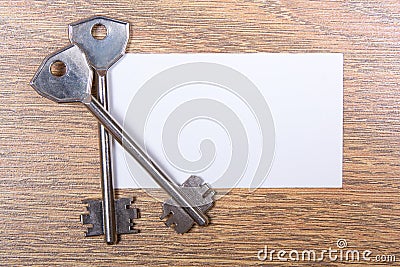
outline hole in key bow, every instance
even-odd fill
[[[66,74],[67,68],[64,62],[58,60],[54,62],[53,62],[50,67],[50,71],[53,76],[60,77],[64,76]]]
[[[99,24],[95,24],[92,28],[91,33],[93,37],[94,38],[98,40],[103,40],[107,35],[107,29],[105,25],[98,23]]]

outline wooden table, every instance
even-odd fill
[[[398,0],[300,1],[126,1],[15,1],[1,1],[0,14],[1,77],[0,82],[0,192],[0,251],[1,265],[100,266],[146,265],[159,266],[243,266],[269,264],[268,260],[263,262],[257,258],[257,252],[266,246],[270,249],[296,250],[337,248],[337,239],[347,239],[348,249],[371,250],[374,255],[394,255],[400,260],[400,32],[400,4]],[[137,196],[136,206],[140,208],[142,217],[135,226],[142,231],[137,235],[126,235],[117,246],[106,246],[102,238],[83,238],[84,227],[79,223],[79,216],[84,210],[81,199],[100,197],[97,123],[81,105],[57,105],[39,96],[28,84],[38,66],[46,55],[68,43],[67,24],[95,14],[106,15],[131,22],[131,38],[128,49],[129,53],[184,53],[203,52],[224,53],[247,52],[337,52],[344,53],[344,128],[343,189],[262,189],[250,194],[245,190],[235,190],[219,201],[210,213],[212,225],[206,228],[194,228],[190,234],[178,235],[163,226],[159,219],[160,204],[140,190],[118,191],[117,196]],[[323,265],[339,265],[339,261],[327,261]],[[311,264],[299,261],[286,265]]]

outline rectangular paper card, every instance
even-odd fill
[[[109,77],[110,111],[127,132],[165,172],[180,184],[191,175],[198,175],[215,188],[277,188],[300,187],[342,187],[343,103],[343,55],[334,53],[320,54],[283,54],[255,53],[251,54],[127,54],[111,69]],[[113,143],[113,168],[116,188],[154,188],[158,187],[136,161],[127,155],[119,144]]]

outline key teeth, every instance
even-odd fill
[[[115,206],[116,211],[119,210],[116,215],[117,224],[117,228],[118,234],[132,234],[139,233],[139,230],[135,229],[134,228],[134,220],[140,218],[139,209],[132,207],[132,205],[134,202],[134,198],[120,198],[122,199],[117,199],[115,202],[116,208]]]
[[[134,234],[139,233],[139,230],[134,228],[135,222],[134,224],[134,219],[136,219],[140,218],[139,211],[139,209],[135,208],[129,208],[130,212],[129,219],[130,222],[129,227],[129,231]]]
[[[195,205],[199,207],[204,214],[214,206],[214,197],[216,193],[211,187],[208,183],[204,183],[203,178],[196,176],[190,176],[181,186],[182,190],[185,191],[189,198],[191,196],[194,198],[193,201],[196,201]],[[193,220],[176,202],[171,199],[169,199],[164,202],[162,207],[163,211],[162,215],[160,217],[161,220],[168,218],[164,223],[168,227],[174,228],[177,233],[182,234],[188,232],[193,226],[195,224]]]
[[[102,218],[101,214],[102,210],[102,200],[98,200],[86,199],[88,200],[83,200],[82,203],[86,205],[86,209],[87,213],[81,214],[80,219],[83,225],[87,225],[87,228],[85,232],[85,237],[102,235],[103,234],[102,223]]]
[[[85,233],[85,237],[87,237],[96,236],[100,234],[95,233],[94,229],[92,227],[88,227]]]
[[[83,225],[90,224],[90,215],[88,214],[81,214],[80,216],[80,220]]]
[[[162,220],[168,216],[168,215],[172,213],[169,213],[163,212],[160,217],[160,220]]]
[[[168,219],[163,223],[169,228],[174,228],[174,230],[178,233],[179,233],[178,230],[179,228],[178,223],[175,219],[173,215],[174,215],[173,208],[175,206],[172,206],[166,203],[163,203],[163,213],[160,217],[161,221],[162,220],[166,218]]]
[[[139,214],[139,209],[131,206],[133,204],[134,200],[135,199],[126,199],[125,208],[126,212],[130,215],[128,216],[131,221],[133,221],[133,219],[138,219],[140,217]]]
[[[213,191],[215,192],[216,191],[212,190],[211,186],[209,184],[205,183],[199,186],[199,189],[200,187],[199,191],[202,195],[204,197],[209,194],[207,193]]]
[[[170,209],[170,205],[168,205],[165,201],[162,206],[162,210],[163,212],[160,217],[161,220],[167,217],[171,217],[173,214],[172,210]]]
[[[131,218],[130,220],[129,229],[130,232],[134,234],[139,233],[139,230],[134,228],[135,223],[134,222]]]
[[[139,218],[138,209],[136,208],[129,208],[129,214],[130,212],[129,217],[132,221],[133,219],[137,219]]]
[[[125,234],[138,233],[139,230],[134,229],[134,219],[138,219],[140,217],[139,210],[130,206],[133,203],[134,199],[126,198],[122,198],[120,199],[115,199],[116,220],[117,228],[117,234]],[[87,213],[81,214],[80,218],[83,225],[88,225],[85,235],[86,237],[93,236],[104,235],[103,226],[103,213],[102,206],[103,200],[101,199],[99,200],[84,200],[82,201],[86,206]]]
[[[167,220],[163,223],[169,228],[173,228],[177,234],[183,234],[187,232],[192,228],[193,224],[193,223],[187,226],[188,227],[184,227],[185,225],[185,223],[179,223],[173,216],[169,216]]]
[[[216,194],[216,191],[212,189],[209,186],[208,190],[205,191],[202,196],[203,196],[203,198],[208,200],[208,202],[213,202],[215,201],[214,198]]]
[[[129,225],[129,233],[134,234],[140,233],[139,232],[139,230],[134,228],[135,223],[131,222]]]
[[[171,227],[174,223],[176,226],[176,223],[173,218],[173,217],[170,216],[165,222],[164,222],[167,227]]]
[[[202,178],[198,176],[192,175],[182,184],[182,187],[200,187],[204,181],[203,180]]]

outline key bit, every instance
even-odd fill
[[[139,217],[138,209],[131,207],[133,200],[129,198],[123,198],[115,200],[116,222],[116,226],[117,234],[131,234],[138,233],[138,230],[133,228],[134,224],[134,219],[138,219]],[[87,204],[87,209],[88,213],[82,214],[81,219],[82,224],[87,225],[92,225],[87,230],[85,236],[97,236],[105,234],[104,233],[103,207],[102,209],[103,201],[101,200],[84,200],[83,203]]]
[[[204,213],[211,209],[214,204],[214,198],[215,192],[207,183],[203,183],[203,181],[200,177],[196,176],[191,176],[182,184],[181,189],[184,194],[189,197],[196,206]],[[187,232],[191,229],[194,224],[193,219],[185,212],[183,208],[178,205],[173,199],[169,199],[164,202],[162,207],[163,211],[162,215],[159,217],[162,219],[167,218],[165,224],[169,227],[173,227],[176,232],[182,234]]]

